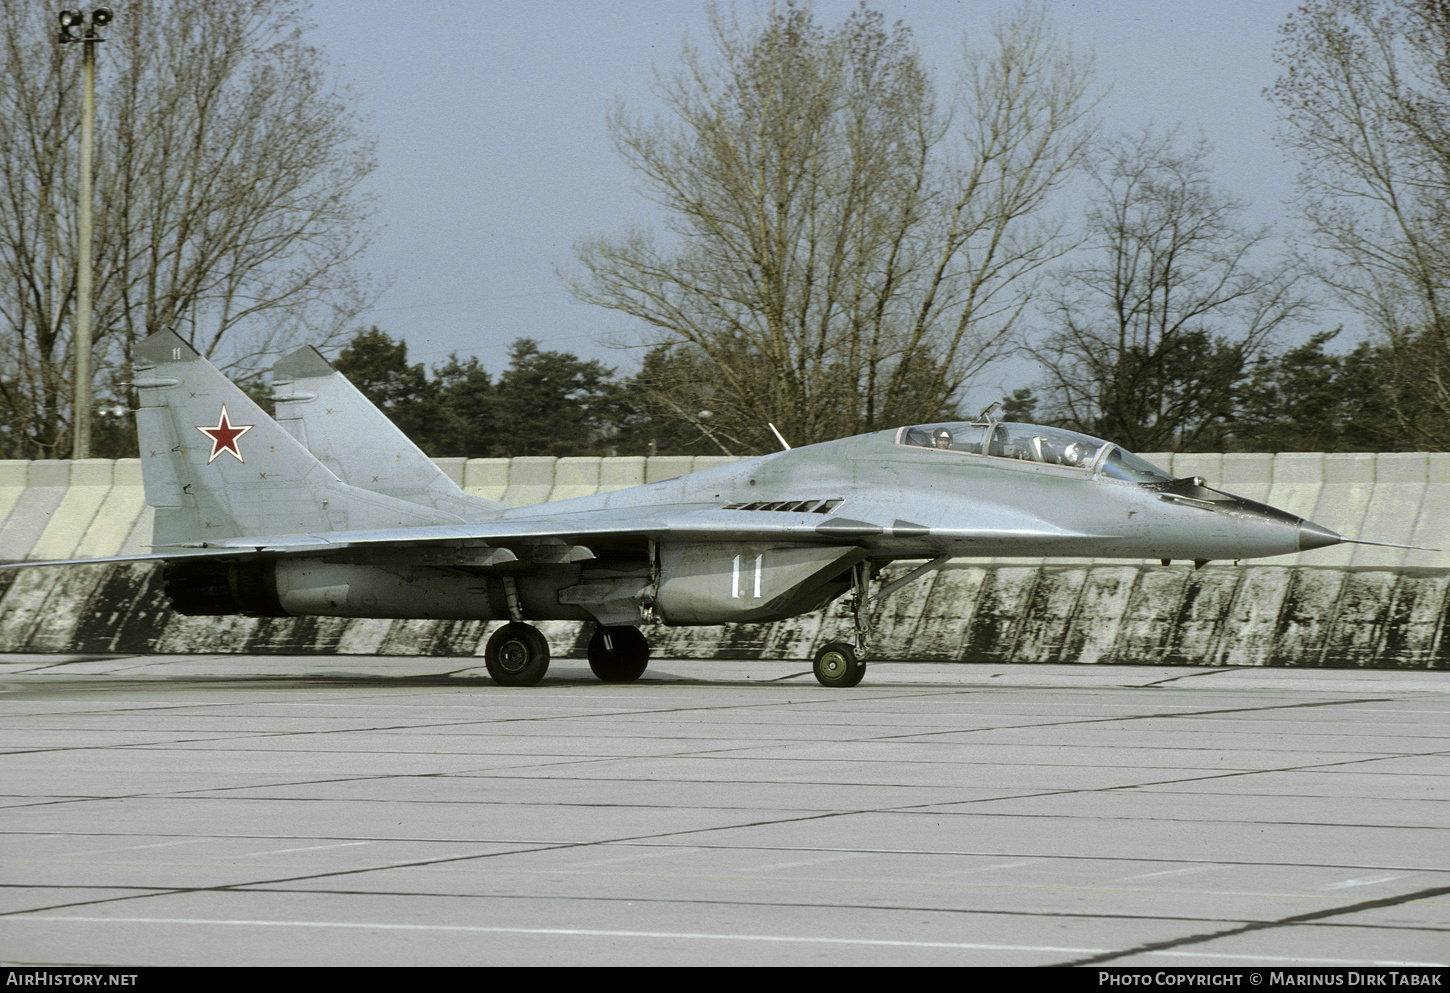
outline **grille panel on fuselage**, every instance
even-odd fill
[[[836,498],[820,500],[754,502],[728,505],[722,509],[731,510],[830,514],[842,503],[844,499]]]

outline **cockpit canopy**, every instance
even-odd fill
[[[897,444],[991,457],[1035,462],[1083,470],[1134,483],[1163,483],[1172,481],[1172,476],[1143,459],[1112,443],[1078,433],[1046,426],[1011,422],[954,422],[904,427],[897,434]]]

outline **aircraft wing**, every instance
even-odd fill
[[[599,508],[573,513],[538,513],[488,521],[282,535],[241,536],[160,547],[148,554],[93,559],[16,563],[1,568],[66,564],[254,556],[316,555],[349,550],[392,551],[456,546],[477,548],[561,544],[590,548],[632,541],[678,541],[694,543],[775,542],[791,544],[861,546],[891,557],[897,549],[903,558],[928,554],[1045,554],[1057,543],[1094,537],[1082,532],[1064,530],[1037,519],[1001,520],[989,526],[929,528],[902,519],[883,524],[832,515],[753,512],[690,504],[639,507]]]

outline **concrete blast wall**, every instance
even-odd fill
[[[976,661],[1449,668],[1450,554],[1344,545],[1241,567],[1073,560],[961,560],[895,594],[877,608],[873,658]],[[485,623],[331,619],[184,618],[170,613],[152,565],[103,565],[0,572],[0,652],[204,652],[479,655],[490,627]],[[1210,485],[1277,506],[1347,535],[1450,549],[1450,454],[1148,455],[1177,476],[1203,475]],[[152,515],[144,505],[138,460],[0,462],[0,558],[12,560],[103,556],[147,551]],[[666,478],[730,461],[722,458],[438,460],[469,492],[519,505],[583,495]],[[850,622],[830,611],[769,625],[653,629],[648,632],[656,657],[807,658],[821,643],[849,636]],[[582,655],[589,627],[563,621],[541,624],[557,656]]]

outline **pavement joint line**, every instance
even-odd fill
[[[657,939],[692,941],[725,941],[937,949],[969,951],[1087,954],[1095,957],[1083,961],[1089,964],[1120,955],[1105,950],[1058,946],[787,935],[566,928],[531,928],[473,925],[419,924],[364,922],[291,921],[256,919],[183,918],[121,918],[70,916],[30,917],[37,922],[193,925],[426,932],[447,932],[558,937]],[[1236,955],[1221,953],[1186,953],[1148,949],[1135,954],[1170,955],[1241,961],[1268,961],[1306,966],[1357,966],[1415,968],[1443,968],[1443,963],[1415,962],[1398,960],[1368,961],[1286,956]],[[9,918],[13,923],[27,918]]]
[[[362,896],[427,897],[454,900],[520,901],[549,900],[607,903],[787,909],[836,909],[873,912],[932,913],[951,916],[1020,917],[1099,921],[1169,920],[1190,924],[1226,923],[1243,924],[1242,917],[1215,917],[1207,915],[1129,913],[1118,911],[1054,910],[1011,908],[947,907],[918,904],[710,898],[626,895],[561,896],[537,893],[439,893],[428,889],[372,888],[365,890],[334,888],[277,886],[234,891],[240,894],[285,894],[354,897]],[[602,876],[656,880],[671,877],[666,873],[575,871],[592,863],[568,868],[540,870],[525,869],[505,870],[519,876]],[[1365,923],[1352,926],[1395,933],[1413,931],[1440,935],[1444,929],[1431,924]],[[1190,891],[1196,893],[1264,896],[1287,901],[1323,901],[1322,893],[1287,894],[1220,891]],[[1003,883],[954,884],[950,887],[980,890],[1026,890],[1056,892],[1051,887]],[[206,890],[129,886],[113,886],[108,889],[137,891],[131,896],[185,895]],[[1157,892],[1138,888],[1077,885],[1070,888],[1072,892],[1093,894],[1131,892]],[[829,880],[877,886],[878,880],[812,876],[780,876],[784,881]],[[10,884],[0,889],[95,889],[84,885],[47,886]],[[10,916],[44,913],[81,904],[14,911]],[[717,873],[704,878],[744,880],[755,877],[740,874],[750,869],[726,875]],[[1350,926],[1331,922],[1330,927]]]
[[[976,943],[856,938],[625,930],[503,927],[497,926],[346,922],[285,921],[254,919],[162,918],[124,918],[64,916],[30,917],[37,922],[116,923],[149,924],[360,929],[390,931],[431,931],[573,937],[640,938],[800,943],[976,950],[1022,951],[1064,953],[1088,953],[1102,950],[1065,947],[1001,945]],[[22,921],[28,918],[10,917],[7,921]]]
[[[860,847],[848,850],[873,855],[925,856],[1027,859],[1031,861],[1049,861],[1222,866],[1307,868],[1364,871],[1391,871],[1450,875],[1450,866],[1387,865],[1382,863],[1350,862],[1291,862],[1275,860],[1176,857],[1171,859],[1161,857],[1055,854],[947,849]],[[404,867],[477,858],[604,846],[683,847],[670,839],[676,836],[793,822],[785,819],[709,828],[696,828],[658,834],[575,842],[519,841],[490,841],[474,838],[400,838],[396,837],[334,838],[328,840],[361,840],[378,843],[441,844],[483,844],[513,846],[505,850],[492,849],[457,856],[387,863],[385,867]],[[735,845],[698,840],[683,846],[700,850],[829,853],[846,849],[809,845]],[[324,840],[314,836],[255,834],[240,834],[220,836],[204,836],[202,840],[239,839],[289,840]],[[229,884],[219,887],[181,888],[209,890],[276,882],[264,879],[256,883]],[[153,833],[118,835],[114,837],[158,837]],[[0,833],[0,837],[25,833],[9,831]],[[321,875],[344,875],[359,869]],[[67,836],[47,832],[43,837]],[[94,832],[85,832],[84,837],[95,837]],[[0,883],[0,888],[19,885]],[[304,880],[313,876],[301,876],[292,878]]]
[[[429,859],[412,860],[386,865],[387,869],[410,868],[545,851],[560,851],[626,842],[699,833],[698,827],[648,835],[576,842],[546,843],[524,848],[445,856]],[[178,893],[246,891],[256,887],[357,875],[377,871],[379,867],[369,866],[211,886],[175,887],[156,892],[78,902],[63,906],[78,906],[97,905]],[[722,829],[739,829],[822,819],[838,815],[832,812],[796,817],[767,819],[726,826]],[[37,909],[10,912],[0,911],[0,920],[17,914],[34,913]]]
[[[1362,901],[1342,906],[1304,913],[1270,921],[1250,922],[1239,927],[1163,941],[1143,944],[1132,948],[1098,954],[1086,959],[1057,963],[1061,966],[1091,966],[1141,954],[1175,950],[1181,947],[1261,931],[1317,922],[1374,909],[1396,906],[1450,894],[1450,885],[1424,889],[1391,897]],[[1444,968],[1444,962],[1434,964]]]

